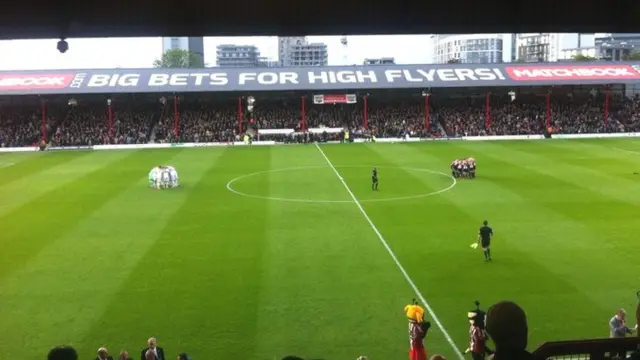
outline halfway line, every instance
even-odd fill
[[[433,310],[406,271],[382,235],[364,209],[361,204],[330,160],[326,155],[319,145],[315,143],[316,148],[324,158],[329,166],[334,172],[352,199],[354,203],[358,208],[391,257],[406,279],[428,312],[430,316],[442,333],[460,360],[464,360],[464,356],[460,351],[453,340],[437,317]]]

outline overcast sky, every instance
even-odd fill
[[[99,39],[68,39],[69,49],[65,54],[60,54],[55,47],[58,39],[42,40],[22,40],[0,41],[0,70],[64,69],[79,68],[138,68],[151,67],[154,60],[162,55],[162,38],[101,38]],[[395,57],[398,64],[415,64],[431,62],[431,38],[427,35],[394,36],[348,36],[347,61],[352,64],[361,64],[365,58]],[[225,43],[258,46],[263,56],[277,60],[277,37],[206,37],[204,41],[205,53],[205,61],[210,65],[215,65],[216,46]],[[330,65],[340,65],[344,63],[345,48],[341,45],[339,36],[308,36],[309,42],[323,42],[328,44]]]
[[[57,39],[41,40],[20,40],[0,41],[0,70],[71,69],[104,68],[142,68],[151,67],[154,60],[162,55],[162,38],[100,38],[98,39],[68,39],[69,49],[65,54],[59,53],[56,48]],[[329,46],[329,65],[362,64],[365,58],[395,57],[397,64],[423,64],[432,62],[432,41],[429,35],[386,35],[382,36],[349,36],[347,48],[341,45],[340,36],[308,36],[309,42],[324,42]],[[204,37],[205,63],[211,66],[215,65],[216,46],[220,44],[257,45],[263,55],[273,60],[277,60],[277,37]],[[503,51],[503,61],[509,61],[510,53],[510,44],[505,40]]]
[[[97,39],[68,39],[69,49],[65,54],[59,53],[56,48],[57,39],[41,40],[20,40],[0,41],[0,51],[3,55],[0,59],[0,70],[64,69],[91,68],[140,68],[151,67],[154,60],[162,55],[162,38],[99,38]],[[329,65],[362,64],[365,58],[395,57],[397,64],[423,64],[432,62],[432,41],[429,35],[386,35],[382,36],[348,36],[348,47],[341,46],[340,36],[308,36],[309,42],[324,42],[329,46]],[[210,66],[215,65],[216,46],[220,44],[257,45],[263,55],[273,60],[277,60],[277,37],[204,37],[205,61]],[[510,45],[506,40],[504,49],[505,61],[509,59]]]

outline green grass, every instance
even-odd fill
[[[148,336],[156,336],[171,360],[178,352],[187,351],[196,359],[268,359],[289,354],[332,360],[351,360],[362,354],[376,360],[406,359],[408,347],[406,321],[401,310],[416,294],[319,150],[313,145],[304,146],[92,152],[19,153],[0,156],[0,359],[41,360],[51,346],[68,342],[78,348],[82,359],[94,358],[97,347],[106,346],[115,354],[125,348],[137,357]],[[529,316],[531,350],[544,341],[572,338],[607,337],[606,321],[618,307],[634,308],[638,274],[640,182],[640,140],[560,141],[519,142],[432,142],[428,143],[327,145],[321,146],[460,349],[467,347],[466,313],[478,298],[485,306],[506,298],[522,304]],[[432,171],[447,173],[450,160],[467,155],[478,158],[479,178],[459,181],[456,186],[438,195],[423,195],[450,187],[452,179]],[[148,190],[146,180],[149,168],[162,163],[177,167],[184,188],[168,191]],[[494,263],[484,264],[481,252],[469,249],[484,218],[495,228]],[[456,360],[456,354],[436,326],[427,339],[428,351]],[[370,167],[379,166],[381,190],[373,194],[370,189]],[[237,177],[232,189],[254,197],[241,196],[226,189],[227,182]]]

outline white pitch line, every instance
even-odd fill
[[[267,170],[241,175],[229,181],[226,186],[227,190],[235,194],[246,197],[268,200],[288,202],[305,203],[352,203],[352,199],[346,200],[321,200],[293,198],[274,197],[270,197],[252,194],[244,193],[233,188],[232,184],[239,180],[262,174],[309,169],[326,168],[326,164],[319,166],[310,166],[286,168]],[[457,185],[457,180],[451,175],[436,171],[427,169],[413,168],[405,168],[399,167],[397,169],[413,171],[430,173],[443,176],[451,179],[452,183],[447,187],[433,192],[414,195],[389,198],[371,199],[360,200],[361,203],[397,201],[424,198],[429,196],[441,194],[452,189]],[[333,165],[338,168],[361,167],[369,167],[361,165]]]
[[[626,149],[614,147],[613,149],[629,153],[636,154],[640,154],[640,152],[638,151],[634,151]]]
[[[352,199],[354,203],[358,208],[376,235],[408,282],[415,293],[425,307],[430,316],[433,321],[443,334],[445,338],[459,359],[464,360],[464,357],[453,340],[440,321],[431,307],[413,281],[405,269],[402,265],[393,251],[378,229],[368,215],[357,198],[333,164],[318,144],[316,142],[315,146],[326,161],[329,166],[334,172]]]

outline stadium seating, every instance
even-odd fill
[[[487,110],[484,97],[465,97],[433,96],[429,109],[429,122],[425,128],[426,116],[424,104],[421,98],[388,98],[380,97],[369,100],[366,115],[362,104],[318,105],[307,100],[304,112],[305,125],[302,123],[303,111],[298,97],[259,99],[252,119],[245,109],[239,111],[237,99],[185,98],[178,105],[178,134],[176,138],[176,114],[170,101],[156,111],[157,103],[145,98],[121,99],[114,105],[110,122],[106,105],[101,101],[82,101],[76,106],[52,102],[48,104],[46,125],[47,139],[54,145],[130,144],[151,142],[198,142],[227,141],[240,138],[240,132],[248,129],[294,129],[322,127],[341,127],[349,130],[354,138],[374,135],[378,137],[426,137],[542,134],[547,126],[547,115],[554,133],[591,133],[636,131],[640,126],[640,101],[638,97],[631,99],[616,95],[605,112],[603,95],[588,93],[570,93],[552,97],[547,114],[545,97],[538,94],[522,94],[515,101],[506,96],[491,95],[490,127],[487,126]],[[39,104],[26,103],[0,107],[0,145],[5,146],[33,146],[42,137],[42,114]],[[239,118],[244,122],[241,130],[238,122]],[[608,111],[608,124],[603,120]]]

